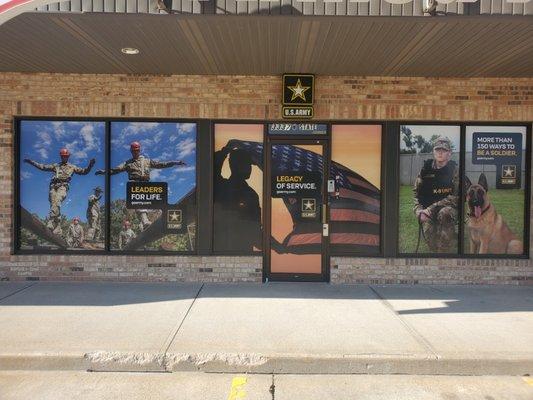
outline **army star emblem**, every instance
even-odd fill
[[[313,210],[314,208],[314,202],[312,202],[308,200],[309,201],[304,202],[304,209],[307,210]]]
[[[176,221],[180,221],[180,217],[181,217],[180,213],[177,211],[170,211],[169,214],[169,221],[172,222]]]
[[[504,176],[507,177],[513,177],[514,175],[514,169],[513,169],[509,166],[505,169],[504,170]]]
[[[310,86],[302,86],[301,81],[299,78],[295,86],[287,86],[292,92],[291,101],[296,100],[294,99],[299,98],[306,102],[305,92],[309,89],[310,89]]]

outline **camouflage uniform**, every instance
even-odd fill
[[[118,248],[122,250],[128,243],[136,237],[135,233],[134,232],[131,228],[127,228],[120,231],[118,241]]]
[[[128,176],[128,180],[139,182],[150,182],[150,172],[152,168],[157,169],[163,169],[182,164],[178,161],[171,161],[163,162],[150,159],[141,155],[137,158],[132,158],[114,168],[111,168],[110,173],[112,175],[123,172],[127,172]],[[146,229],[151,223],[148,217],[149,210],[142,209],[137,211],[140,221],[140,230],[142,231]]]
[[[89,240],[99,240],[101,232],[100,225],[100,206],[101,190],[95,190],[95,194],[89,196],[88,201],[88,205],[86,213],[87,220],[89,228],[88,227],[87,238]]]
[[[74,224],[72,223],[69,227],[66,240],[69,247],[82,247],[84,240],[84,232],[83,227],[79,224]]]
[[[444,167],[437,168],[434,159],[427,159],[415,181],[414,188],[414,211],[417,216],[419,211],[426,210],[430,213],[430,217],[427,221],[421,222],[424,236],[430,252],[441,253],[456,252],[457,240],[456,226],[458,215],[459,185],[459,170],[456,162],[450,159]],[[450,151],[449,140],[446,140]]]
[[[56,234],[62,234],[62,230],[60,224],[60,220],[61,216],[60,209],[62,203],[66,198],[69,188],[69,184],[73,174],[84,175],[88,174],[92,168],[94,162],[90,162],[87,168],[82,168],[66,162],[67,163],[42,164],[29,159],[27,162],[40,170],[45,171],[53,172],[54,176],[51,180],[49,186],[49,196],[50,210],[47,223],[47,227]]]

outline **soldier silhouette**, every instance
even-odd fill
[[[59,153],[61,159],[61,163],[44,164],[39,163],[27,158],[22,161],[33,166],[42,171],[46,171],[54,173],[49,185],[49,197],[50,209],[47,223],[47,227],[56,234],[63,234],[60,223],[61,215],[60,208],[62,203],[65,199],[69,190],[70,182],[73,174],[84,175],[88,174],[92,168],[95,162],[94,158],[90,159],[88,166],[86,168],[82,168],[69,163],[70,151],[66,148],[62,148]]]
[[[251,176],[252,162],[250,155],[242,149],[235,149],[225,146],[224,148],[216,152],[214,156],[214,248],[218,250],[249,252],[253,251],[254,246],[260,250],[261,246],[261,210],[257,193],[248,185],[247,180]],[[222,177],[221,172],[224,161],[228,155],[231,174],[228,179]]]
[[[135,141],[130,144],[130,150],[132,158],[122,163],[116,167],[110,169],[110,175],[114,175],[123,172],[127,172],[129,181],[142,182],[150,182],[150,169],[162,169],[176,166],[187,165],[182,161],[160,161],[151,159],[141,155],[141,146],[139,142]],[[148,217],[148,210],[137,210],[140,218],[140,227],[141,231],[145,230],[151,223]],[[105,174],[105,170],[101,169],[96,171],[96,175]]]

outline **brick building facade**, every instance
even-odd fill
[[[228,282],[247,281],[262,282],[262,256],[203,256],[49,255],[13,255],[14,116],[62,117],[173,118],[268,121],[280,119],[281,84],[279,76],[252,77],[247,76],[137,75],[15,73],[0,73],[0,136],[4,154],[0,161],[4,190],[0,198],[0,278],[5,280],[88,280],[149,281],[207,281]],[[436,78],[317,76],[315,92],[315,121],[361,121],[372,120],[520,122],[529,125],[533,119],[533,78]],[[331,283],[480,283],[533,284],[533,266],[530,259],[392,258],[330,257]]]

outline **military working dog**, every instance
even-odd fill
[[[466,176],[466,201],[468,208],[468,215],[469,217],[467,225],[469,232],[470,252],[474,254],[523,254],[523,243],[510,229],[502,217],[496,210],[490,199],[488,192],[488,185],[486,177],[483,173],[480,176],[477,184],[472,184],[470,180]]]

